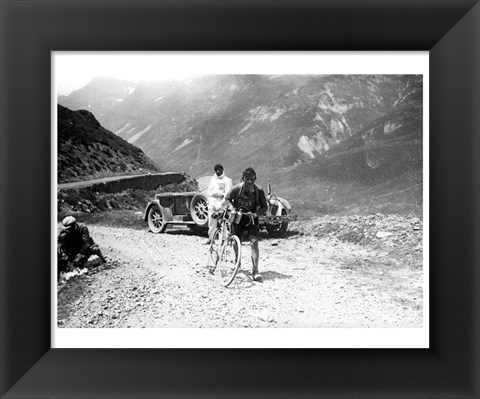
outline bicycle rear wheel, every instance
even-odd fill
[[[219,261],[218,262],[218,273],[220,280],[221,284],[226,287],[230,285],[234,279],[238,271],[240,266],[241,254],[241,243],[239,238],[234,235],[230,235],[227,239],[224,246],[222,247]]]
[[[221,240],[221,230],[217,229],[213,235],[213,239],[211,241],[208,251],[208,256],[207,265],[211,270],[211,274],[215,271],[220,256],[219,256]]]

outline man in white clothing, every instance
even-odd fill
[[[212,217],[213,214],[224,208],[227,204],[224,199],[226,194],[232,189],[232,180],[225,175],[223,166],[217,163],[214,167],[215,173],[212,177],[207,191],[208,199],[208,240],[204,243],[209,245],[217,228],[218,221]]]

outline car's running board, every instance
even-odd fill
[[[165,221],[165,224],[177,224],[181,225],[184,224],[191,225],[195,225],[197,224],[193,221],[187,221],[173,220],[171,221]]]

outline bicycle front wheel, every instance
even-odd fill
[[[218,273],[220,280],[221,284],[226,287],[230,285],[234,279],[240,267],[241,253],[241,243],[239,238],[234,235],[230,235],[227,239],[224,245],[221,250],[220,258],[217,265],[218,269]]]

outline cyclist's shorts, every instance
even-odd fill
[[[233,229],[233,233],[239,237],[241,240],[245,232],[247,232],[249,238],[252,236],[259,238],[259,219],[257,218],[254,219],[254,225],[245,226],[251,221],[248,217],[244,216],[243,216],[241,220],[238,224],[234,224],[232,225]]]

